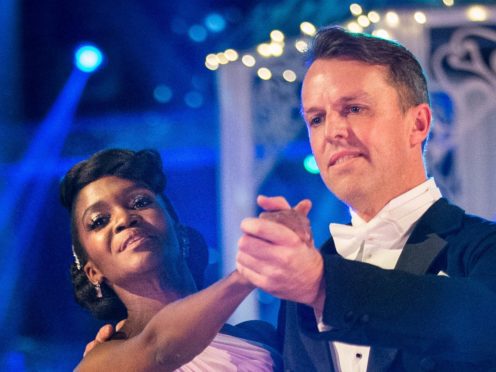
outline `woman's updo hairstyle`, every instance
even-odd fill
[[[78,304],[87,309],[98,319],[107,320],[119,320],[127,317],[127,311],[124,305],[112,289],[105,284],[101,282],[101,291],[103,296],[99,298],[94,286],[87,277],[83,269],[88,259],[85,249],[81,244],[78,237],[74,213],[74,206],[80,191],[87,185],[105,176],[114,176],[134,181],[143,184],[162,198],[169,214],[174,222],[180,245],[187,263],[191,271],[197,287],[203,287],[203,276],[208,260],[208,248],[202,236],[195,230],[180,224],[176,213],[170,201],[163,193],[166,185],[166,177],[163,171],[160,154],[154,150],[146,150],[136,151],[117,149],[108,149],[96,153],[88,159],[78,163],[69,170],[62,180],[60,187],[61,204],[71,213],[71,232],[74,261],[71,265],[71,274],[75,297]]]

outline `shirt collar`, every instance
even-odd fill
[[[400,233],[405,233],[432,204],[442,197],[441,193],[433,178],[429,178],[428,180],[393,199],[383,207],[379,213],[368,222],[364,220],[354,211],[350,208],[352,226],[373,225],[377,224],[378,220],[386,221],[394,223],[398,229]]]
[[[354,212],[350,210],[352,217],[352,226],[332,223],[329,226],[337,252],[343,257],[350,259],[355,259],[360,256],[359,252],[363,249],[370,250],[372,246],[382,250],[402,249],[402,241],[405,240],[419,219],[441,196],[441,194],[433,179],[428,180],[390,201],[373,219],[368,222],[365,221]]]

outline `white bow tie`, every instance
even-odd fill
[[[374,218],[367,223],[351,212],[355,226],[336,224],[330,224],[330,229],[337,251],[342,257],[353,260],[360,260],[364,258],[367,263],[388,261],[388,267],[391,263],[392,256],[399,256],[409,233],[413,228],[417,220],[442,196],[433,179],[430,179],[389,202]]]
[[[355,226],[346,225],[331,223],[330,228],[331,234],[334,241],[337,252],[344,258],[362,261],[362,256],[365,248],[369,252],[373,252],[379,250],[389,250],[395,243],[401,239],[404,233],[400,227],[393,221],[385,219],[377,218],[366,224]]]

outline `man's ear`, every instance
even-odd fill
[[[410,140],[410,145],[413,147],[417,145],[421,145],[427,137],[429,133],[432,116],[431,109],[427,103],[423,103],[418,105],[411,109],[411,113],[413,122],[413,126],[411,127]]]
[[[95,285],[102,282],[104,277],[100,270],[99,270],[91,260],[87,260],[89,261],[84,265],[83,269],[86,275],[90,281],[92,283]]]

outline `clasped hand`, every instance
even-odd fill
[[[279,298],[310,305],[318,309],[322,307],[324,294],[323,283],[323,258],[314,245],[307,217],[312,205],[309,200],[304,200],[298,203],[292,210],[287,200],[282,197],[271,197],[259,196],[256,201],[260,207],[265,210],[258,218],[246,218],[241,223],[242,235],[238,242],[238,252],[236,262],[237,270],[254,285]],[[269,212],[278,213],[277,211],[291,211],[296,212],[298,216],[291,215],[271,217]]]

